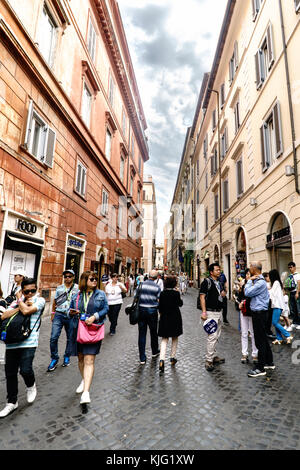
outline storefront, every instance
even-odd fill
[[[86,245],[86,241],[83,239],[71,234],[67,234],[66,247],[65,261],[65,265],[64,270],[68,269],[72,269],[75,273],[75,282],[78,283],[80,276],[84,269],[84,261]]]
[[[14,275],[20,268],[26,272],[27,277],[32,277],[39,280],[40,269],[45,238],[46,226],[44,223],[25,216],[14,211],[7,209],[5,212],[1,237],[1,266],[0,279],[4,297],[9,293],[14,282]]]
[[[288,272],[288,263],[293,260],[292,245],[292,241],[291,230],[289,222],[287,218],[283,213],[279,212],[274,215],[271,221],[268,235],[267,236],[267,242],[266,247],[269,253],[271,269],[277,269],[284,278]]]

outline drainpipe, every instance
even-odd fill
[[[295,125],[293,107],[292,98],[290,78],[289,67],[287,52],[287,47],[285,34],[283,13],[282,6],[282,2],[283,1],[279,0],[279,5],[281,25],[283,46],[284,55],[285,63],[286,79],[287,85],[288,97],[290,116],[292,137],[293,153],[294,169],[295,185],[295,189],[298,194],[300,194],[299,183],[298,170],[297,157],[297,153],[295,143],[296,140]]]

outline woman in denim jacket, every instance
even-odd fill
[[[82,344],[77,342],[77,333],[79,317],[82,313],[86,316],[85,321],[88,326],[94,323],[101,325],[104,323],[108,309],[108,305],[105,293],[97,288],[97,283],[98,279],[96,273],[90,271],[82,272],[79,285],[79,292],[72,297],[70,305],[71,326],[70,343],[71,355],[78,356],[78,366],[82,377],[82,381],[75,393],[81,393],[80,405],[85,405],[90,402],[89,390],[93,379],[95,358],[100,351],[102,341],[92,344]]]

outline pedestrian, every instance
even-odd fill
[[[251,315],[250,302],[251,299],[246,297],[244,291],[246,282],[250,279],[250,270],[247,268],[245,271],[245,279],[241,288],[240,292],[238,296],[240,312],[241,337],[242,351],[242,356],[241,361],[244,365],[249,362],[248,355],[248,337],[250,332],[251,343],[252,345],[252,356],[253,364],[257,364],[258,358],[258,350],[255,344],[255,340],[254,335],[252,319]]]
[[[273,314],[272,321],[276,331],[276,340],[273,341],[272,344],[282,344],[283,339],[286,339],[286,343],[289,344],[292,342],[293,336],[286,330],[283,327],[280,323],[280,317],[285,308],[284,298],[283,293],[283,288],[279,273],[275,268],[269,272],[270,282],[271,282],[270,297],[272,305]]]
[[[144,365],[147,359],[145,350],[146,348],[147,327],[149,327],[151,340],[152,357],[154,358],[159,355],[157,327],[158,317],[158,306],[161,289],[155,282],[157,278],[157,270],[151,270],[149,274],[149,279],[143,282],[140,290],[139,313],[138,328],[139,332],[138,341],[140,361],[140,364]]]
[[[134,276],[131,274],[130,273],[129,280],[129,296],[131,297],[133,295],[134,291],[134,287],[135,283]]]
[[[85,405],[91,401],[89,392],[94,374],[96,356],[100,351],[102,340],[98,342],[90,344],[84,344],[77,342],[78,321],[85,321],[86,325],[91,325],[95,323],[99,325],[103,325],[109,309],[105,293],[97,288],[97,281],[98,283],[97,273],[90,271],[86,271],[81,274],[79,285],[79,293],[73,294],[70,305],[70,314],[72,317],[72,333],[70,336],[70,350],[72,356],[78,356],[78,366],[82,379],[80,384],[75,393],[81,394],[80,404]]]
[[[164,365],[167,346],[169,338],[172,338],[171,355],[170,361],[171,365],[175,365],[177,361],[176,356],[178,341],[178,337],[183,334],[181,311],[180,313],[180,308],[183,304],[180,294],[175,288],[177,283],[175,276],[168,276],[165,281],[165,289],[161,292],[159,300],[159,310],[160,316],[159,321],[158,336],[162,337],[160,351],[159,371],[164,372]]]
[[[16,294],[22,290],[21,285],[26,276],[26,273],[24,269],[20,268],[19,268],[15,271],[14,276],[14,283],[12,287],[9,295],[5,299],[8,306],[13,302],[16,300]]]
[[[289,262],[288,266],[290,273],[285,282],[285,288],[290,292],[289,303],[290,313],[292,320],[292,327],[298,330],[300,329],[300,305],[299,301],[300,283],[300,274],[296,270],[296,264],[293,262]]]
[[[273,334],[272,327],[273,310],[271,304],[271,298],[269,302],[268,313],[266,323],[266,331],[267,335],[270,340],[274,340],[276,339],[276,335]],[[269,276],[269,272],[265,272],[264,271],[263,276],[267,284],[267,285],[269,292],[271,288],[271,284]]]
[[[180,272],[179,279],[179,284],[180,294],[183,295],[185,294],[185,277],[183,272]]]
[[[227,319],[227,310],[228,310],[227,293],[228,287],[227,280],[225,275],[222,270],[219,279],[219,281],[221,285],[221,295],[223,298],[223,307],[222,312],[223,320],[223,324],[228,325],[229,325],[229,323]]]
[[[75,282],[75,273],[72,269],[68,269],[63,272],[63,277],[64,283],[57,287],[52,308],[51,319],[52,324],[50,340],[50,347],[51,361],[46,371],[51,372],[55,370],[59,361],[58,346],[58,341],[62,330],[64,327],[66,334],[66,345],[64,354],[64,358],[62,366],[65,367],[69,366],[70,362],[70,319],[69,312],[72,295],[78,292],[78,286]]]
[[[282,316],[284,320],[285,325],[284,327],[287,331],[291,332],[293,329],[292,325],[289,319],[290,314],[289,303],[289,293],[286,288],[283,290],[284,294],[284,311],[282,312]]]
[[[160,273],[158,273],[157,276],[157,278],[155,282],[160,288],[162,292],[164,289],[164,281],[163,283],[162,277]]]
[[[27,402],[31,404],[36,399],[37,391],[35,376],[33,368],[33,362],[39,338],[39,324],[38,320],[44,309],[45,305],[45,299],[37,294],[37,283],[35,279],[31,278],[24,278],[21,284],[21,290],[16,294],[17,298],[1,316],[2,320],[9,318],[19,311],[24,315],[30,315],[30,327],[32,331],[29,337],[23,342],[12,344],[6,344],[5,365],[5,371],[7,391],[7,402],[5,407],[0,413],[0,419],[7,416],[18,408],[18,369],[23,378],[27,389]]]
[[[209,277],[203,280],[200,287],[198,301],[198,305],[202,312],[201,319],[205,322],[208,320],[214,320],[217,326],[216,331],[211,334],[208,334],[207,339],[206,356],[205,369],[210,372],[214,370],[215,365],[221,364],[225,362],[225,358],[219,358],[216,353],[216,346],[221,334],[223,321],[222,320],[223,298],[221,294],[221,285],[218,280],[221,273],[219,263],[213,263],[208,267]]]
[[[272,351],[267,337],[266,326],[270,297],[267,284],[262,274],[262,264],[259,262],[252,262],[250,265],[250,277],[245,286],[245,296],[251,298],[250,307],[252,313],[252,317],[255,343],[258,350],[258,362],[255,368],[254,368],[248,372],[248,376],[256,378],[257,377],[266,375],[266,369],[275,369]]]
[[[111,280],[107,284],[105,288],[105,292],[107,297],[109,308],[108,316],[110,321],[110,336],[114,336],[116,332],[118,317],[123,301],[122,297],[122,293],[126,294],[127,290],[124,284],[118,281],[118,273],[113,273]]]

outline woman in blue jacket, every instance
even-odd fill
[[[97,288],[97,274],[91,271],[82,272],[79,285],[79,292],[73,296],[70,305],[70,314],[72,318],[70,345],[72,356],[78,356],[78,366],[82,377],[82,381],[75,393],[81,393],[80,405],[85,405],[91,402],[89,392],[94,373],[95,356],[99,354],[102,341],[91,344],[82,344],[77,342],[77,333],[79,317],[85,315],[85,322],[88,326],[94,323],[101,325],[105,322],[106,315],[109,309],[105,293]]]

